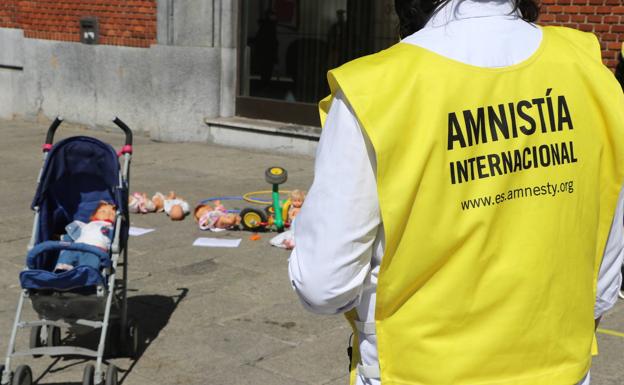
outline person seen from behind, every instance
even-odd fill
[[[598,320],[615,304],[620,286],[623,254],[624,96],[611,72],[602,64],[600,44],[594,35],[563,27],[538,26],[539,5],[532,0],[394,0],[400,23],[401,41],[384,51],[350,62],[328,73],[332,95],[320,103],[323,131],[317,152],[314,182],[297,217],[296,245],[289,260],[289,278],[304,307],[318,314],[345,314],[354,331],[350,383],[361,385],[588,385]]]

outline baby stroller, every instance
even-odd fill
[[[119,118],[112,121],[125,132],[125,145],[118,154],[111,146],[91,137],[79,136],[69,138],[52,145],[55,132],[63,119],[57,117],[48,130],[43,150],[44,163],[39,175],[37,189],[32,204],[34,223],[24,270],[20,274],[21,292],[4,365],[0,365],[1,385],[31,385],[34,379],[29,365],[21,365],[11,371],[11,358],[23,356],[78,356],[96,358],[96,365],[86,364],[83,374],[83,384],[117,384],[117,368],[110,363],[104,375],[102,362],[105,354],[123,353],[131,358],[138,353],[140,339],[137,326],[128,318],[127,299],[127,243],[129,226],[128,207],[129,168],[132,154],[132,131]],[[76,220],[87,222],[90,214],[102,200],[116,205],[109,251],[83,243],[72,243],[60,237],[68,224]],[[89,266],[79,266],[59,274],[53,272],[61,250],[72,250],[91,253],[99,258],[99,269]],[[95,350],[65,344],[61,339],[61,328],[67,328],[77,335],[89,332],[99,335],[99,342]],[[18,329],[30,329],[30,348],[22,351],[14,350]],[[38,316],[38,320],[21,320],[24,303],[28,298]]]

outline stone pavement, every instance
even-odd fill
[[[322,317],[304,312],[290,286],[287,277],[287,252],[268,246],[269,234],[263,234],[260,241],[251,241],[246,232],[231,232],[217,235],[200,232],[191,218],[181,222],[171,222],[164,214],[132,215],[131,221],[134,226],[156,228],[155,232],[139,237],[132,237],[129,242],[130,258],[129,308],[144,330],[147,345],[138,360],[115,359],[125,385],[174,384],[197,385],[211,384],[296,385],[346,384],[346,346],[350,332],[340,316]],[[174,190],[192,204],[210,196],[235,195],[270,187],[264,182],[264,169],[278,164],[289,171],[289,180],[284,188],[308,188],[312,180],[313,160],[202,144],[178,143],[157,143],[137,134],[131,176],[131,190],[149,192]],[[36,176],[41,165],[40,148],[48,125],[0,120],[0,257],[0,353],[3,360],[18,295],[17,276],[23,265],[25,251],[33,221],[29,204],[35,189]],[[624,337],[599,334],[601,353],[594,364],[592,385],[624,385]],[[85,360],[79,359],[54,359],[44,358],[17,360],[31,365],[39,384],[80,384]],[[123,137],[115,132],[89,131],[77,126],[62,125],[57,140],[71,135],[93,135],[119,148]],[[193,248],[192,243],[199,235],[244,239],[238,249]],[[621,302],[604,320],[602,327],[624,333],[624,306]],[[18,341],[26,346],[28,336],[23,332]],[[234,202],[231,208],[245,205]]]

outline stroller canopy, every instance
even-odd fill
[[[114,195],[114,191],[119,182],[119,163],[114,148],[94,138],[78,136],[66,139],[56,144],[49,153],[46,163],[43,168],[41,180],[32,203],[32,207],[38,206],[42,208],[43,203],[50,198],[54,198],[58,205],[74,217],[77,213],[81,218],[73,218],[87,220],[90,213],[85,216],[77,211],[79,204],[88,201],[97,201],[104,200],[119,205],[117,199]]]
[[[39,236],[35,243],[56,239],[65,232],[65,226],[76,219],[86,223],[100,201],[106,201],[124,209],[127,205],[123,204],[123,192],[117,189],[120,179],[120,168],[117,154],[111,146],[91,137],[78,136],[66,139],[57,143],[49,153],[42,171],[41,180],[32,203],[32,208],[39,207]]]

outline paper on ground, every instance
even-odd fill
[[[129,229],[129,235],[132,236],[140,236],[154,231],[155,229],[144,228],[136,227],[131,226]]]
[[[235,248],[239,247],[242,239],[231,239],[209,238],[201,237],[194,240],[193,246],[208,247],[218,247],[231,248]]]

